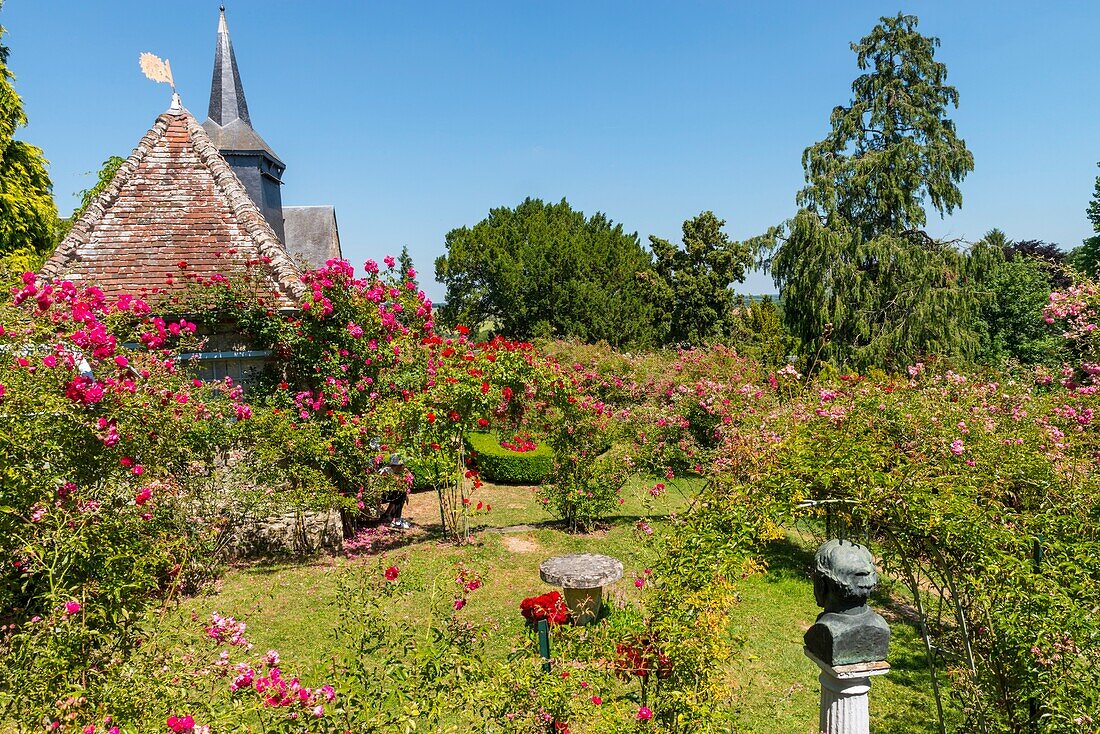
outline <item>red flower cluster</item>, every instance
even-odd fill
[[[499,445],[503,448],[516,452],[523,453],[535,450],[539,446],[532,439],[528,433],[516,434],[516,435],[509,439],[501,440]]]
[[[172,715],[168,717],[166,723],[168,729],[176,734],[192,734],[197,730],[192,716],[189,715],[181,717]],[[208,732],[210,727],[200,727]]]
[[[658,650],[654,644],[646,637],[637,637],[631,640],[620,643],[616,645],[617,658],[615,662],[615,674],[624,679],[628,679],[632,675],[641,678],[646,678],[652,673],[661,679],[666,679],[671,675],[672,667],[670,659]]]
[[[535,623],[545,618],[551,626],[565,623],[569,617],[569,613],[560,592],[554,591],[546,594],[524,599],[520,605],[521,614],[528,622]]]

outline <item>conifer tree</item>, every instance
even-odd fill
[[[58,221],[56,208],[52,196],[52,187],[47,171],[47,163],[40,148],[14,139],[15,131],[28,123],[22,102],[13,85],[14,77],[8,67],[9,49],[0,42],[0,257],[10,269],[22,270],[36,268],[56,243]],[[6,31],[0,26],[0,40]]]
[[[833,109],[830,134],[803,153],[807,184],[796,199],[800,209],[787,226],[787,237],[773,232],[780,244],[771,258],[772,275],[780,289],[786,323],[806,353],[851,366],[898,367],[924,354],[965,355],[977,348],[976,325],[978,300],[966,284],[973,261],[950,244],[936,241],[925,232],[927,202],[943,216],[963,203],[958,184],[973,167],[973,158],[946,113],[959,102],[956,89],[946,84],[947,67],[933,57],[940,41],[918,33],[916,16],[885,17],[853,48],[862,74],[853,82],[851,103]]]
[[[660,339],[654,330],[656,307],[646,277],[652,275],[652,262],[635,233],[629,233],[602,213],[586,216],[563,200],[555,204],[529,198],[514,208],[502,207],[491,210],[488,217],[472,227],[453,228],[446,236],[446,253],[435,261],[436,278],[446,286],[445,304],[440,309],[440,322],[478,327],[512,338],[569,337],[590,342],[605,341],[614,346],[650,346]]]
[[[747,268],[751,265],[752,255],[748,244],[732,241],[722,229],[726,223],[708,210],[682,224],[683,247],[679,248],[664,239],[650,235],[650,249],[654,253],[656,273],[661,281],[659,292],[667,303],[668,340],[673,343],[687,342],[698,344],[713,339],[728,337],[732,331],[735,301],[731,284],[744,281]]]
[[[1096,277],[1100,269],[1100,175],[1095,182],[1093,195],[1086,212],[1096,234],[1084,240],[1083,244],[1072,252],[1071,260],[1073,266],[1091,277]]]
[[[412,282],[415,287],[419,288],[419,283],[418,274],[411,277],[408,275],[410,271],[416,273],[414,263],[406,245],[402,249],[397,261],[397,266],[403,277],[407,282]]]

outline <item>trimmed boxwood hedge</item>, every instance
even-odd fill
[[[517,452],[501,447],[499,443],[500,439],[496,434],[476,432],[466,434],[466,448],[474,453],[474,464],[483,479],[491,482],[507,484],[538,484],[548,477],[553,467],[553,452],[547,444],[540,444],[535,450],[526,452]]]

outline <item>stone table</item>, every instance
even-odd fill
[[[540,577],[546,582],[563,588],[565,602],[576,625],[589,624],[597,618],[601,610],[603,587],[621,579],[623,575],[623,565],[621,561],[605,555],[582,553],[550,558],[540,564]]]

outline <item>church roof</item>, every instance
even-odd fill
[[[342,259],[342,254],[334,206],[322,206],[284,206],[283,211],[286,248],[293,257],[300,257],[308,267],[316,269],[324,266],[326,261],[333,259]]]
[[[270,147],[249,124],[238,118],[225,125],[221,126],[209,119],[203,122],[202,126],[205,131],[218,150],[225,152],[246,152],[262,151],[266,153],[279,164],[284,164]]]
[[[267,143],[252,128],[245,96],[223,7],[220,12],[209,105],[208,118],[202,125],[217,148],[224,152],[264,151],[281,164],[282,162]]]
[[[190,113],[177,105],[160,115],[103,192],[88,207],[42,269],[43,277],[100,287],[107,295],[177,293],[187,288],[187,274],[207,278],[217,273],[225,274],[265,260],[269,265],[269,283],[280,308],[296,308],[305,293],[300,271],[214,143]]]

